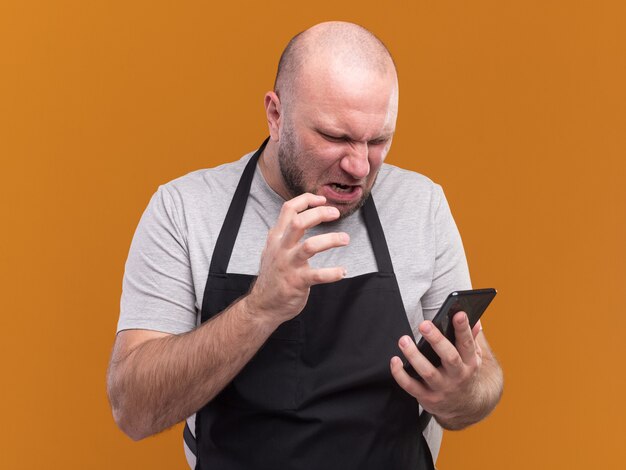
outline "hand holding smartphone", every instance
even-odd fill
[[[432,322],[454,346],[456,341],[454,328],[452,321],[453,316],[460,311],[464,311],[468,317],[470,328],[474,327],[497,293],[496,289],[488,288],[452,292],[445,300]],[[434,366],[439,367],[441,364],[441,360],[430,344],[422,337],[417,345],[419,350]],[[408,363],[405,368],[412,376],[422,380]]]

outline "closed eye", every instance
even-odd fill
[[[318,131],[318,132],[322,137],[330,142],[336,143],[345,142],[349,139],[345,136],[335,136],[331,135]]]
[[[328,134],[319,130],[317,132],[326,140],[333,143],[342,143],[347,142],[349,143],[354,141],[347,135],[342,135],[340,136]],[[384,136],[370,141],[369,140],[367,144],[371,146],[377,146],[384,145],[388,143],[391,137]]]

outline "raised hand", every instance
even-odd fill
[[[345,276],[345,269],[341,267],[311,268],[308,261],[316,254],[333,248],[348,245],[349,235],[342,232],[327,233],[301,240],[307,230],[324,222],[336,220],[340,215],[338,209],[325,205],[326,197],[305,193],[284,203],[276,225],[269,232],[261,260],[259,275],[246,300],[251,311],[256,315],[263,317],[277,326],[281,323],[294,317],[301,312],[305,305],[312,285],[338,281]]]

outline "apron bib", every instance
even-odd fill
[[[432,458],[422,432],[428,421],[426,412],[420,417],[417,401],[398,386],[391,374],[389,365],[390,357],[401,354],[396,342],[403,335],[413,336],[404,308],[384,235],[371,194],[361,211],[372,245],[379,271],[327,284],[312,286],[307,304],[301,313],[278,327],[250,361],[223,391],[197,413],[195,448],[197,470],[351,470],[403,470],[434,469]],[[242,296],[248,293],[255,276],[226,272],[243,215],[258,159],[267,140],[249,161],[238,184],[215,247],[205,288],[201,314],[202,322],[208,321]]]

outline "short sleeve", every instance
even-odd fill
[[[165,186],[161,186],[151,199],[148,206],[142,216],[133,238],[125,267],[119,319],[117,331],[129,329],[146,329],[175,334],[183,333],[194,328],[196,324],[195,292],[193,286],[188,248],[186,240],[186,228],[181,217],[182,207],[177,207],[177,203]]]
[[[471,289],[471,282],[466,258],[461,237],[442,189],[440,185],[435,185],[435,191],[433,202],[435,208],[434,215],[435,259],[432,283],[422,298],[421,302],[425,319],[432,319],[435,315],[447,296],[453,291]]]

